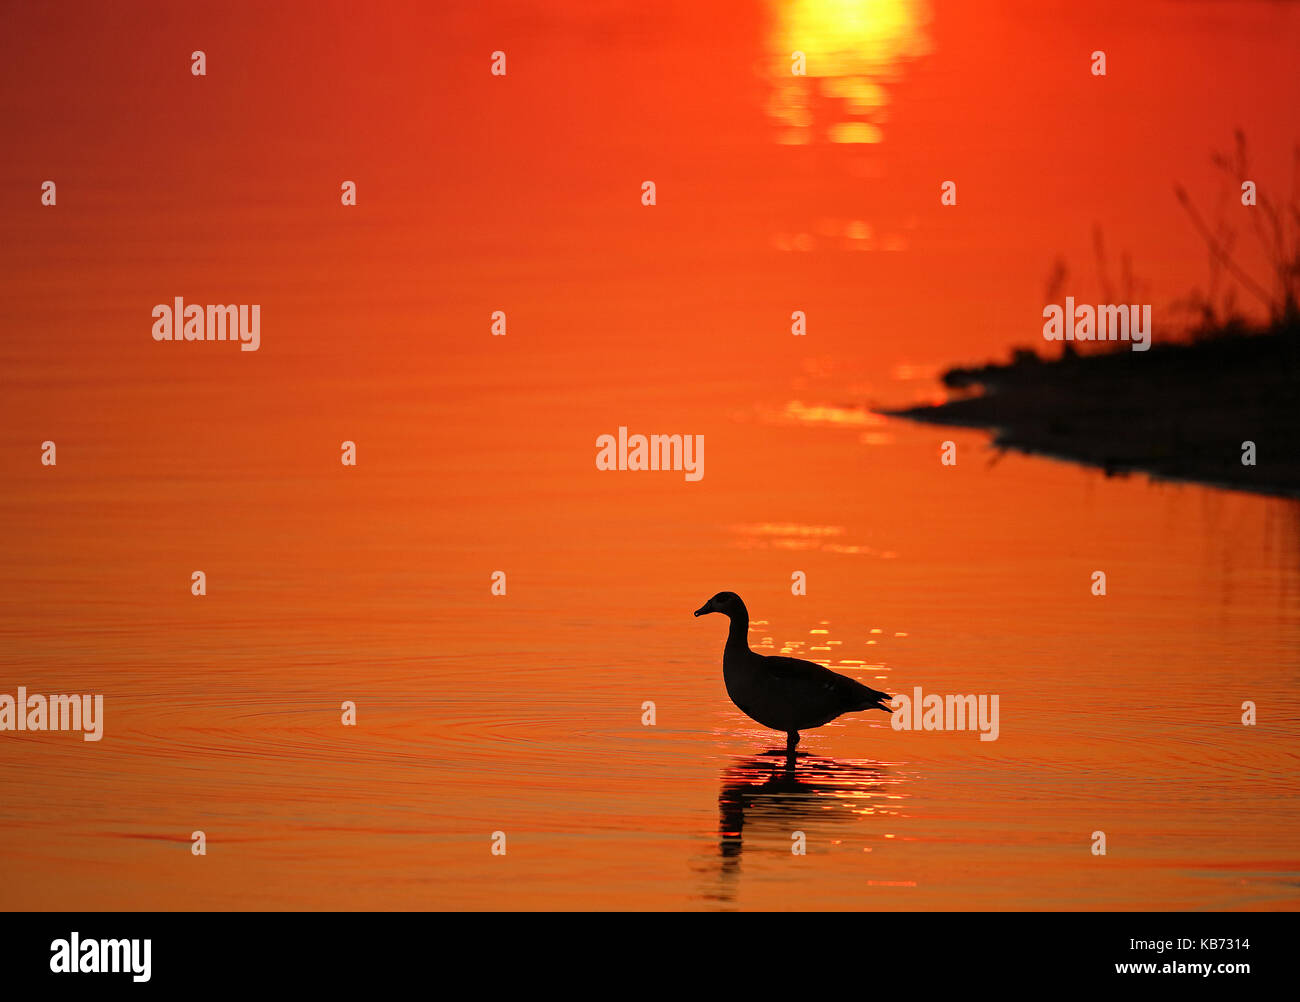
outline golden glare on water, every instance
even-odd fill
[[[882,141],[889,102],[888,84],[895,80],[908,62],[928,54],[933,49],[929,32],[930,12],[927,0],[798,0],[772,3],[773,23],[770,48],[777,54],[769,112],[778,124],[778,142],[794,146],[823,141],[839,144],[874,144]]]
[[[796,423],[813,425],[854,426],[878,426],[884,424],[884,418],[864,407],[850,407],[818,404],[806,405],[800,401],[789,401],[783,415]]]

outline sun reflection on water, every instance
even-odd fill
[[[771,48],[774,54],[771,93],[767,109],[777,125],[779,143],[801,146],[822,140],[838,144],[874,144],[882,141],[889,108],[889,85],[897,80],[907,63],[931,53],[930,10],[926,0],[775,0],[771,4],[772,17]],[[803,53],[803,74],[795,73],[796,53]]]

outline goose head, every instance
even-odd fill
[[[724,591],[718,593],[711,598],[700,608],[693,613],[697,617],[714,612],[722,613],[730,618],[746,612],[745,606],[739,596],[733,592]]]

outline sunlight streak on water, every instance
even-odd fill
[[[882,142],[889,104],[889,87],[911,62],[933,51],[929,28],[930,12],[927,0],[775,0],[770,5],[773,21],[770,43],[773,59],[769,111],[776,125],[779,143],[801,145],[823,140],[836,144],[872,144]],[[791,73],[791,53],[802,52],[806,58],[806,76]]]

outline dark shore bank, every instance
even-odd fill
[[[973,392],[938,406],[921,406],[882,413],[943,425],[992,429],[995,446],[1081,462],[1105,470],[1108,475],[1144,472],[1159,478],[1198,482],[1265,494],[1300,498],[1300,329],[1290,326],[1262,332],[1222,334],[1185,343],[1155,344],[1147,352],[1117,351],[1045,360],[1028,351],[1019,351],[1011,363],[948,370],[942,380],[950,389]],[[1255,466],[1243,464],[1244,441],[1255,444]]]

